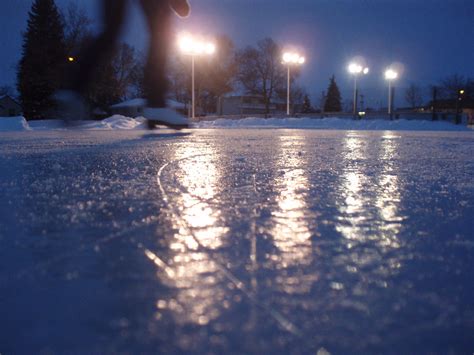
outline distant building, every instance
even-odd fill
[[[228,96],[221,97],[218,107],[218,115],[250,115],[254,114],[258,115],[267,113],[266,112],[265,102],[263,97],[258,95],[232,95]],[[286,102],[278,101],[271,103],[269,107],[269,114],[282,114],[286,112]]]
[[[137,117],[143,116],[143,111],[146,106],[146,100],[141,98],[138,98],[126,101],[121,103],[110,106],[110,110],[111,114],[116,114],[134,118]],[[167,107],[174,109],[178,112],[184,115],[188,114],[186,105],[173,100],[167,99]]]
[[[8,95],[2,95],[4,96],[0,96],[0,117],[9,117],[20,116],[22,113],[22,109],[20,104],[15,100]]]

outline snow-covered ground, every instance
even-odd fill
[[[320,354],[471,354],[474,348],[474,177],[474,135],[470,132],[438,132],[257,129],[203,129],[178,132],[163,130],[152,132],[133,130],[44,130],[0,134],[0,353],[5,354]]]
[[[464,125],[456,125],[450,122],[442,121],[414,120],[400,119],[400,120],[374,119],[365,119],[359,120],[334,118],[246,118],[244,119],[219,119],[207,121],[203,121],[192,124],[196,128],[273,128],[318,129],[358,130],[433,131],[468,131],[470,129]],[[142,130],[146,128],[144,123],[145,119],[141,117],[135,119],[119,115],[115,115],[101,121],[87,121],[80,124],[78,128],[89,130]],[[26,122],[22,116],[15,118],[0,118],[0,131],[25,130],[47,130],[64,129],[63,121],[53,120],[47,120]]]
[[[457,125],[444,121],[413,120],[401,119],[397,120],[377,119],[367,119],[355,120],[347,118],[267,118],[246,118],[234,120],[224,119],[219,119],[212,121],[203,121],[198,123],[196,127],[205,128],[259,128],[263,127],[272,128],[320,129],[357,130],[386,130],[427,131],[465,131],[469,129],[465,126]]]

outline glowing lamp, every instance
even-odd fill
[[[387,69],[385,72],[385,79],[390,81],[393,80],[397,79],[399,74],[394,70],[392,69]]]

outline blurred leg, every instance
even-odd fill
[[[166,106],[166,97],[168,86],[166,72],[166,68],[168,49],[171,41],[170,10],[168,1],[162,0],[140,0],[148,25],[150,37],[150,43],[147,61],[145,68],[144,79],[144,87],[149,106],[160,108]]]
[[[78,61],[78,68],[74,75],[72,82],[72,89],[83,94],[86,90],[88,85],[92,80],[95,75],[97,75],[99,66],[110,58],[113,54],[125,16],[125,11],[127,0],[102,0],[102,6],[103,30],[95,40],[83,51],[79,54]]]

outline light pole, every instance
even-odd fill
[[[392,119],[393,113],[393,95],[392,90],[393,90],[392,86],[392,82],[398,78],[399,76],[398,72],[391,68],[388,68],[385,72],[385,78],[388,82],[389,83],[388,102],[388,113]]]
[[[293,53],[287,52],[283,54],[283,64],[287,65],[287,74],[288,72],[287,81],[287,114],[289,117],[290,113],[290,96],[291,74],[290,69],[292,65],[301,65],[305,63],[305,57],[301,56],[297,53]]]
[[[205,55],[211,55],[215,53],[216,49],[215,45],[211,42],[201,41],[194,38],[190,36],[182,36],[179,41],[179,47],[183,54],[191,56],[191,62],[192,68],[191,72],[192,78],[192,114],[191,114],[193,121],[195,118],[195,57]]]
[[[357,81],[358,75],[362,74],[367,75],[369,72],[369,68],[367,67],[364,68],[363,66],[357,63],[351,63],[348,67],[348,72],[354,76],[354,89],[353,108],[353,112],[354,118],[357,114],[357,108],[358,94]]]

